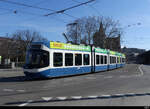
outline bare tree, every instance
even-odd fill
[[[122,37],[121,37],[123,33],[121,28],[120,25],[119,21],[116,21],[114,20],[110,17],[105,17],[101,16],[99,17],[92,16],[88,17],[84,17],[76,20],[72,23],[70,24],[77,24],[75,25],[71,25],[67,26],[67,32],[66,37],[67,35],[67,40],[71,41],[72,43],[79,44],[92,44],[96,43],[93,41],[98,41],[96,42],[99,47],[106,48],[107,44],[108,44],[106,39],[109,38],[110,41],[112,37],[113,38],[114,38],[119,36],[122,40]],[[111,41],[112,45],[114,45],[115,41]]]
[[[94,17],[85,17],[78,19],[74,21],[75,22],[69,24],[68,26],[67,24],[67,36],[70,41],[76,44],[84,43],[85,44],[91,44],[92,40],[93,34],[96,30],[96,18]]]
[[[88,43],[86,44],[92,44],[93,40],[93,35],[96,31],[97,29],[96,25],[97,21],[95,17],[89,17],[86,19],[85,26],[85,33],[84,33],[86,37],[87,35],[87,39]]]
[[[121,29],[120,24],[118,20],[116,21],[114,20],[110,17],[101,17],[100,16],[99,21],[102,22],[104,31],[107,37],[115,37],[119,34],[122,35],[123,34],[122,27]]]
[[[42,36],[41,35],[40,33],[34,30],[18,30],[11,35],[12,36],[11,39],[12,40],[11,43],[13,45],[10,50],[12,51],[13,56],[17,57],[15,56],[19,57],[20,61],[24,61],[25,59],[26,51],[28,46],[34,41],[46,41],[47,39]]]

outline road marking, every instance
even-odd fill
[[[93,77],[86,77],[86,79],[92,79],[92,80],[97,78]]]
[[[15,90],[11,89],[3,89],[3,91],[7,91],[11,92]]]
[[[122,75],[118,77],[122,78],[126,78],[128,77],[124,75]]]
[[[144,73],[142,69],[141,70],[142,64],[141,66],[140,64],[139,69],[141,73],[140,77],[141,76],[145,74]]]
[[[20,107],[25,106],[32,102],[34,100],[28,100],[27,102],[22,104],[18,105]]]
[[[113,76],[112,76],[107,76],[103,78],[108,79],[113,78]]]
[[[15,91],[21,92],[25,92],[25,90],[17,90]]]
[[[99,96],[88,96],[88,98],[97,98]]]
[[[115,94],[111,96],[118,97],[123,97],[125,95],[123,94]]]
[[[48,101],[52,99],[52,97],[42,97],[43,100]]]
[[[99,97],[111,97],[111,95],[102,95]]]
[[[57,99],[62,100],[66,100],[68,98],[66,97],[56,97]]]
[[[71,99],[70,98],[70,97],[65,96],[67,97],[63,96],[65,97],[55,97],[56,98],[56,99],[53,100],[56,100],[60,100],[64,101],[68,100],[74,100],[72,99],[76,100],[91,99],[106,99],[110,98],[108,99],[116,98],[121,97],[119,98],[128,97],[143,96],[150,95],[150,93],[127,93],[123,94],[118,94],[106,95],[102,95],[98,96],[94,95],[82,97],[83,96],[71,96]],[[47,97],[43,97],[41,98],[48,102],[49,101],[53,99],[54,97]],[[33,101],[29,101],[26,103],[24,103],[18,106],[24,106],[32,102]]]
[[[70,98],[77,99],[81,99],[83,97],[81,96],[73,96]]]

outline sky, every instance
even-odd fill
[[[7,34],[10,35],[16,31],[17,30],[21,30],[30,29],[35,30],[40,32],[42,36],[46,37],[48,40],[52,41],[56,41],[65,42],[65,39],[61,33],[66,32],[66,25],[71,22],[72,22],[78,18],[81,18],[87,16],[99,16],[110,17],[114,20],[119,21],[124,31],[124,33],[122,37],[123,41],[121,45],[123,47],[125,46],[129,48],[138,48],[143,49],[150,50],[150,0],[97,0],[87,5],[84,5],[65,11],[65,13],[71,15],[72,17],[62,14],[56,14],[49,16],[44,16],[43,18],[43,15],[51,13],[52,11],[51,10],[61,10],[78,4],[77,2],[85,2],[89,0],[10,0],[8,1],[12,1],[26,4],[43,8],[49,8],[50,10],[45,10],[31,8],[23,6],[21,6],[0,1],[0,36],[6,36]],[[13,14],[13,10],[17,10],[17,14]],[[141,23],[141,26],[136,24]],[[132,25],[129,28],[128,25]]]

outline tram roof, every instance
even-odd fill
[[[55,49],[66,50],[81,51],[85,51],[90,52],[91,51],[91,47],[89,46],[84,45],[80,44],[82,45],[78,45],[67,43],[56,42],[50,41],[44,41],[42,42],[33,42],[33,44],[42,44],[46,46],[51,49]],[[125,57],[125,54],[114,51],[108,50],[109,49],[104,49],[97,47],[99,48],[95,48],[95,52],[106,54],[111,54],[112,55]]]

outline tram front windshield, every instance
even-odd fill
[[[41,68],[49,66],[49,52],[48,51],[40,50],[28,50],[27,52],[26,61],[25,68],[29,69],[36,68]]]

